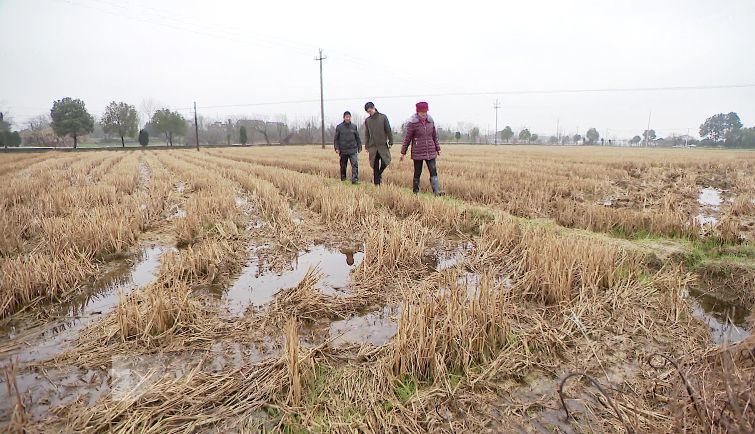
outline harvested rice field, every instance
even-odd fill
[[[750,334],[755,290],[755,152],[679,150],[465,146],[446,146],[437,163],[444,198],[433,196],[425,173],[419,195],[412,194],[412,164],[398,161],[398,149],[380,187],[373,186],[366,154],[360,154],[361,185],[339,181],[337,155],[317,147],[255,147],[0,155],[0,331],[0,428],[3,432],[166,433],[338,432],[711,433],[754,432],[755,339]]]

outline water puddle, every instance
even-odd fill
[[[364,253],[354,249],[347,249],[335,250],[318,244],[308,251],[299,253],[296,259],[287,265],[284,272],[280,273],[260,269],[259,260],[255,255],[233,285],[225,295],[228,299],[230,312],[235,315],[241,315],[249,305],[262,306],[271,301],[280,290],[292,287],[299,283],[305,275],[310,267],[316,267],[324,274],[318,288],[324,293],[335,295],[343,294],[347,290],[350,273],[363,261]]]
[[[466,290],[466,296],[468,300],[472,300],[477,296],[481,283],[482,276],[478,273],[471,271],[463,271],[458,277],[456,281],[457,286]],[[509,276],[500,275],[495,277],[491,283],[495,287],[499,287],[505,290],[510,290],[513,285],[513,281]],[[447,287],[443,286],[438,289],[439,295],[444,295],[446,294],[451,290]]]
[[[721,195],[721,190],[714,188],[707,187],[701,189],[699,195],[698,200],[701,210],[699,214],[694,217],[694,222],[702,227],[708,226],[711,227],[718,225],[718,219],[716,215],[720,209],[720,206],[723,202]]]
[[[728,340],[729,343],[736,343],[742,341],[750,335],[750,331],[748,330],[747,319],[751,310],[739,304],[720,299],[709,293],[697,290],[691,290],[690,293],[692,305],[693,316],[707,324],[710,330],[712,339],[719,345]]]
[[[364,343],[376,346],[382,346],[392,338],[398,331],[398,321],[401,311],[401,307],[397,305],[389,305],[384,307],[381,311],[373,312],[343,320],[335,321],[330,324],[329,336],[336,337],[331,344],[336,347],[348,344],[360,344]]]
[[[280,357],[280,347],[272,338],[266,337],[262,342],[247,344],[226,340],[213,343],[209,352],[154,353],[146,355],[132,355],[122,354],[113,356],[107,366],[92,370],[85,370],[70,366],[22,372],[15,374],[16,385],[26,404],[27,414],[34,420],[44,420],[57,407],[68,405],[78,401],[89,407],[104,398],[116,401],[136,398],[145,393],[158,381],[169,380],[181,380],[188,372],[198,370],[209,373],[216,373]],[[15,396],[9,396],[7,387],[0,385],[0,421],[9,421],[12,413]]]
[[[78,401],[82,402],[87,405],[92,405],[111,391],[106,370],[81,370],[74,367],[68,367],[64,369],[53,369],[45,371],[19,374],[15,377],[18,390],[23,396],[27,411],[32,420],[41,420],[48,416],[51,409]],[[6,421],[10,420],[16,397],[8,395],[7,387],[2,386],[0,390],[0,420]]]
[[[710,227],[717,225],[718,221],[718,217],[702,214],[697,214],[699,215],[695,216],[694,221],[700,226],[712,226]]]
[[[437,271],[442,271],[456,266],[464,261],[474,247],[473,243],[469,242],[465,242],[454,249],[448,250],[441,250],[437,252],[433,258],[431,258],[431,265],[433,265]]]
[[[716,211],[722,203],[721,190],[707,187],[701,189],[698,199],[699,204],[702,206],[713,207]]]
[[[120,294],[126,295],[136,289],[144,287],[151,283],[159,270],[161,255],[171,248],[159,245],[146,248],[138,262],[131,267],[125,264],[109,273],[93,285],[96,289],[85,293],[66,304],[62,304],[55,308],[50,322],[28,328],[18,325],[11,327],[6,337],[0,339],[0,357],[4,359],[12,357],[24,362],[47,359],[61,352],[78,336],[78,332],[98,318],[112,311],[118,305]]]

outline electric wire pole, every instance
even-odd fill
[[[498,131],[498,111],[500,107],[499,101],[496,99],[494,106],[495,112],[495,123],[494,140],[494,144],[497,145]]]
[[[198,152],[199,150],[199,145],[198,128],[198,124],[196,106],[196,102],[194,102],[194,114],[195,128],[196,148]]]
[[[322,52],[323,50],[319,48],[319,56],[314,59],[315,61],[319,61],[320,77],[320,95],[321,117],[321,143],[322,149],[325,149],[325,135],[324,110],[323,85],[323,72],[322,61],[328,58],[327,56],[323,56]]]
[[[652,111],[650,112],[649,112],[647,128],[645,136],[645,147],[649,147],[650,133],[650,128]]]

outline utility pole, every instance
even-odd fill
[[[650,127],[652,111],[650,111],[649,114],[648,118],[648,122],[645,137],[645,147],[649,147],[649,143]]]
[[[196,148],[198,152],[199,150],[199,146],[198,127],[198,123],[196,106],[196,102],[194,102],[194,112],[195,128]]]
[[[325,149],[325,133],[324,126],[325,128],[324,117],[324,111],[323,76],[323,72],[322,61],[328,58],[323,56],[322,49],[319,49],[319,56],[313,60],[319,61],[320,77],[320,94],[321,116],[321,143],[322,149]]]
[[[685,148],[689,147],[688,146],[688,140],[690,136],[689,137],[690,132],[690,128],[687,128],[687,133],[685,137]]]
[[[557,119],[556,135],[558,144],[561,144],[560,127],[560,119]]]
[[[494,144],[497,145],[498,123],[498,111],[500,107],[499,101],[496,99],[494,106],[495,112],[495,123],[494,140]]]

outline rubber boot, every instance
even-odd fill
[[[432,189],[435,196],[443,196],[446,194],[440,190],[439,180],[438,176],[434,176],[430,178]]]
[[[414,194],[418,194],[420,189],[420,178],[413,178],[413,185],[412,190]]]

